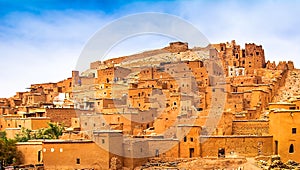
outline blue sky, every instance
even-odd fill
[[[84,45],[94,33],[111,22],[121,17],[142,12],[160,12],[175,15],[184,19],[194,25],[213,43],[225,42],[234,39],[243,46],[247,42],[252,42],[263,45],[267,60],[293,60],[298,68],[300,67],[299,50],[300,38],[300,10],[300,1],[251,1],[190,1],[186,0],[178,1],[141,1],[128,1],[115,0],[91,1],[68,0],[64,1],[52,0],[33,0],[29,1],[13,0],[0,0],[0,55],[1,59],[0,66],[1,72],[0,97],[10,97],[17,91],[25,91],[30,84],[34,83],[55,82],[71,76],[71,71],[75,68],[77,60]],[[165,37],[147,36],[133,38],[121,43],[113,49],[106,57],[119,56],[165,46],[172,40]],[[140,43],[146,40],[148,43]]]

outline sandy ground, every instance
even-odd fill
[[[187,160],[180,163],[179,163],[177,167],[150,167],[142,170],[160,170],[158,169],[165,170],[260,170],[262,169],[258,167],[254,158],[235,158],[229,159],[231,158],[221,159],[212,159],[202,158],[198,158],[194,160]]]

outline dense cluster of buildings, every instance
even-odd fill
[[[214,44],[204,48],[196,48],[189,49],[187,43],[175,42],[162,49],[144,52],[139,54],[90,63],[89,69],[81,73],[73,70],[72,77],[56,83],[35,84],[31,85],[28,92],[17,92],[14,97],[0,99],[0,130],[7,132],[7,136],[12,138],[24,128],[34,130],[47,127],[49,122],[59,123],[66,127],[65,134],[58,140],[34,140],[17,144],[18,148],[24,155],[24,164],[43,164],[45,169],[120,169],[120,167],[134,168],[147,162],[149,158],[155,157],[160,158],[225,157],[252,157],[263,155],[279,154],[284,161],[290,159],[300,161],[298,139],[298,133],[300,126],[297,122],[300,118],[300,98],[297,93],[299,88],[296,77],[300,74],[294,67],[293,62],[266,62],[263,47],[253,44],[246,44],[244,50],[233,41],[229,43]],[[285,88],[285,93],[279,90]]]

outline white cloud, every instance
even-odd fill
[[[300,66],[300,60],[297,56],[300,51],[298,45],[300,42],[300,32],[298,28],[300,27],[300,21],[297,17],[300,13],[299,9],[300,3],[295,1],[291,1],[287,2],[283,1],[256,1],[252,2],[238,1],[222,1],[218,4],[195,1],[190,2],[182,2],[180,10],[180,15],[196,25],[212,43],[216,43],[228,41],[235,39],[240,45],[244,46],[244,43],[254,43],[263,45],[266,55],[266,59],[278,61],[283,60],[293,60],[298,69]]]
[[[2,62],[0,63],[2,83],[0,85],[0,96],[7,97],[12,96],[17,91],[25,91],[24,87],[29,87],[32,83],[55,82],[67,78],[71,76],[71,72],[75,67],[76,62],[81,50],[86,42],[93,33],[103,25],[108,22],[109,17],[102,17],[97,13],[92,13],[88,12],[84,13],[80,12],[47,12],[47,11],[41,15],[34,15],[26,13],[13,13],[8,16],[2,21],[6,25],[1,27],[0,44],[0,49],[1,53],[0,57]]]

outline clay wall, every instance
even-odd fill
[[[234,120],[232,123],[232,135],[265,135],[269,134],[269,122],[264,120],[246,120],[242,121]]]
[[[220,148],[223,148],[225,152],[225,157],[236,156],[255,157],[259,155],[271,155],[273,150],[272,146],[273,142],[272,143],[273,137],[271,136],[238,136],[234,135],[236,136],[219,136],[201,137],[201,141],[203,141],[201,144],[202,157],[218,157],[218,152]]]

